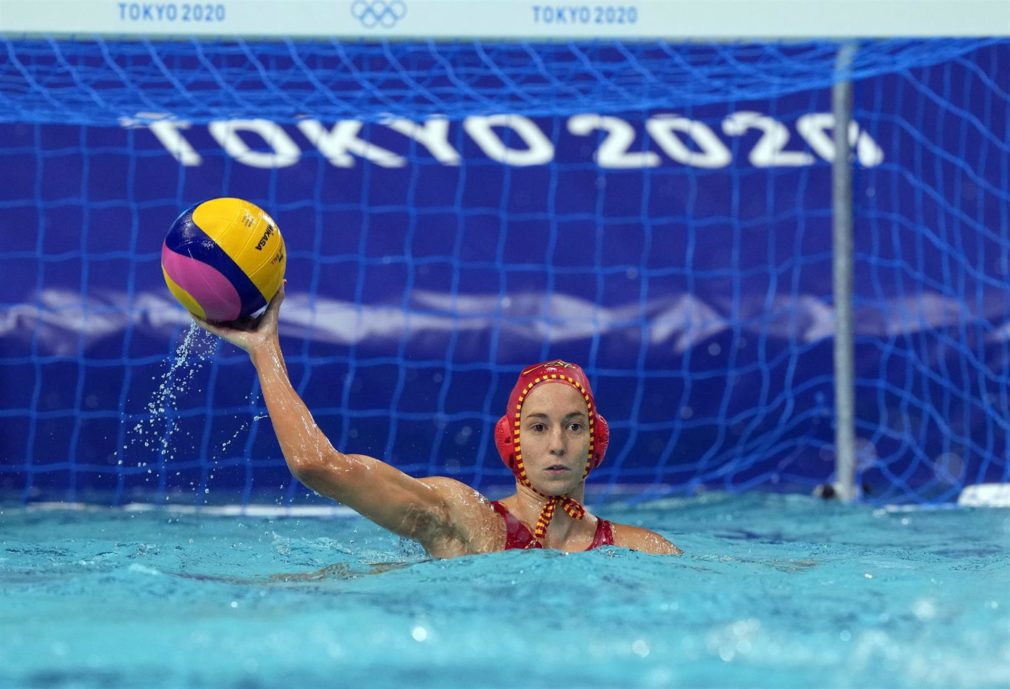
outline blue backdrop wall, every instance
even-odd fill
[[[195,202],[218,196],[244,196],[274,215],[290,253],[282,332],[293,380],[338,448],[385,458],[411,473],[452,475],[492,492],[510,477],[495,455],[490,432],[520,368],[556,356],[583,364],[614,432],[610,455],[592,480],[599,490],[634,484],[639,495],[760,487],[806,490],[833,477],[833,303],[831,293],[831,91],[819,87],[762,98],[727,96],[720,102],[537,114],[517,108],[457,115],[335,120],[304,114],[284,122],[257,117],[256,111],[202,121],[148,114],[100,124],[11,121],[0,124],[0,222],[4,244],[0,258],[0,488],[23,499],[150,500],[308,500],[283,465],[249,365],[239,351],[188,331],[188,318],[166,290],[159,266],[160,244],[174,217]],[[1010,67],[1010,47],[997,42],[941,63],[858,80],[853,142],[856,226],[857,398],[860,474],[875,500],[951,499],[965,482],[1007,479],[1007,276],[1010,270],[1007,92],[994,79]]]

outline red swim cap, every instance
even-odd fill
[[[580,392],[586,402],[590,437],[587,462],[583,479],[602,462],[609,443],[609,427],[605,419],[598,413],[590,384],[583,370],[577,365],[559,359],[534,365],[522,371],[510,395],[505,415],[500,418],[495,427],[495,438],[496,446],[503,461],[513,472],[520,483],[541,495],[529,482],[522,459],[520,436],[520,420],[523,403],[532,389],[541,383],[552,382],[568,384]],[[559,504],[572,518],[583,519],[585,512],[584,507],[576,500],[567,495],[545,496],[548,500],[541,513],[534,530],[534,537],[541,542]]]
[[[603,459],[609,443],[609,427],[606,421],[597,411],[595,401],[588,379],[580,366],[561,360],[553,360],[531,366],[522,371],[510,395],[505,415],[500,418],[495,427],[495,443],[503,461],[518,477],[517,464],[521,463],[521,453],[519,432],[522,405],[532,389],[539,384],[552,381],[569,384],[581,393],[588,407],[588,420],[590,431],[589,459],[586,473],[599,466]]]

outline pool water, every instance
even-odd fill
[[[633,506],[596,506],[599,513],[614,520],[651,526],[684,548],[683,557],[648,556],[612,548],[571,555],[547,551],[514,552],[432,561],[416,546],[386,533],[360,518],[266,518],[104,510],[83,511],[6,508],[0,514],[0,687],[258,688],[263,687],[530,688],[558,686],[628,689],[637,687],[900,688],[1010,687],[1010,509],[959,509],[903,511],[820,502],[804,496],[766,494],[712,495]]]

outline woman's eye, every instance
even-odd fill
[[[546,429],[545,428],[544,424],[535,424],[531,426],[531,430],[535,432],[542,432]]]
[[[571,431],[576,432],[581,432],[583,428],[583,425],[579,423],[572,423],[569,427]]]

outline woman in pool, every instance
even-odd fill
[[[257,372],[270,417],[287,463],[294,476],[311,489],[348,506],[388,530],[419,542],[433,557],[450,557],[516,548],[547,548],[579,552],[606,544],[657,554],[680,554],[680,550],[661,535],[643,528],[609,522],[591,515],[583,507],[586,477],[603,459],[609,437],[607,424],[597,411],[588,381],[580,367],[561,361],[541,363],[524,370],[510,396],[506,413],[496,427],[496,446],[516,477],[516,493],[498,502],[490,502],[467,485],[446,477],[414,478],[373,457],[343,453],[333,447],[290,382],[279,341],[278,320],[284,295],[283,286],[262,317],[246,326],[213,324],[198,320],[199,326],[248,352]]]

